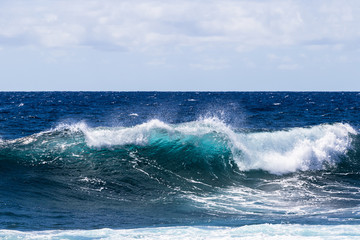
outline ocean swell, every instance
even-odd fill
[[[234,129],[217,119],[209,118],[196,121],[174,125],[168,124],[155,119],[133,127],[102,127],[90,128],[83,122],[71,125],[62,124],[54,129],[22,138],[0,142],[1,146],[0,153],[14,155],[36,164],[63,161],[88,161],[96,152],[107,151],[101,160],[98,156],[96,161],[106,161],[106,157],[125,159],[133,159],[135,154],[138,159],[146,160],[150,159],[167,166],[174,166],[174,163],[181,166],[202,167],[207,164],[211,167],[227,169],[238,171],[262,170],[275,174],[281,174],[301,171],[329,169],[335,167],[353,147],[353,139],[357,137],[357,131],[348,124],[339,123],[319,125],[311,127],[294,128],[277,131],[264,131],[250,132],[240,129]]]

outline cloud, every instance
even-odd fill
[[[162,67],[167,65],[167,63],[166,59],[162,58],[156,58],[158,59],[154,59],[146,63],[147,65],[155,67],[161,66]]]
[[[297,70],[301,68],[302,67],[298,64],[292,63],[288,63],[290,64],[282,64],[278,65],[278,69],[283,70]]]
[[[50,48],[60,48],[89,47],[110,52],[114,50],[147,52],[166,51],[202,51],[213,48],[229,48],[239,52],[252,50],[263,47],[277,47],[302,45],[312,47],[322,45],[322,41],[326,39],[326,46],[333,42],[338,45],[345,44],[349,41],[357,41],[360,35],[360,1],[318,1],[311,3],[300,1],[286,1],[272,0],[266,1],[216,0],[202,1],[180,0],[176,1],[154,0],[126,0],[122,1],[108,0],[75,0],[71,1],[63,0],[55,1],[35,0],[33,1],[5,1],[0,4],[0,42],[1,46],[32,46]]]
[[[292,59],[290,57],[286,56],[281,56],[274,54],[268,54],[268,59],[272,61],[274,61],[287,62],[287,63],[292,61]]]
[[[220,70],[225,69],[230,67],[230,65],[227,60],[223,59],[219,59],[205,58],[207,59],[203,59],[203,61],[196,63],[191,63],[190,66],[194,68],[203,70],[207,71],[216,70]]]
[[[277,66],[277,69],[282,70],[297,70],[302,68],[300,64],[294,62],[294,59],[288,56],[284,56],[273,54],[268,54],[267,58],[273,63]]]

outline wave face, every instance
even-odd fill
[[[0,93],[0,229],[31,231],[44,230],[123,228],[198,226],[224,226],[234,228],[245,225],[258,225],[287,223],[293,225],[360,224],[360,142],[358,113],[360,98],[356,93],[343,94],[241,93],[20,93]]]

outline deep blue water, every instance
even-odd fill
[[[360,93],[292,92],[120,92],[1,92],[0,98],[0,229],[21,230],[127,228],[172,226],[238,226],[269,223],[321,225],[360,224],[360,138],[358,134],[360,126]]]

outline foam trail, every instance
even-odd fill
[[[109,229],[87,230],[62,230],[25,232],[10,230],[0,230],[0,239],[26,239],[30,240],[35,239],[41,240],[62,239],[160,239],[180,239],[178,240],[187,239],[356,239],[360,238],[360,225],[308,225],[286,224],[261,224],[259,225],[251,225],[239,227],[216,227],[212,226],[200,227],[163,227],[153,228],[123,229],[117,230]]]

